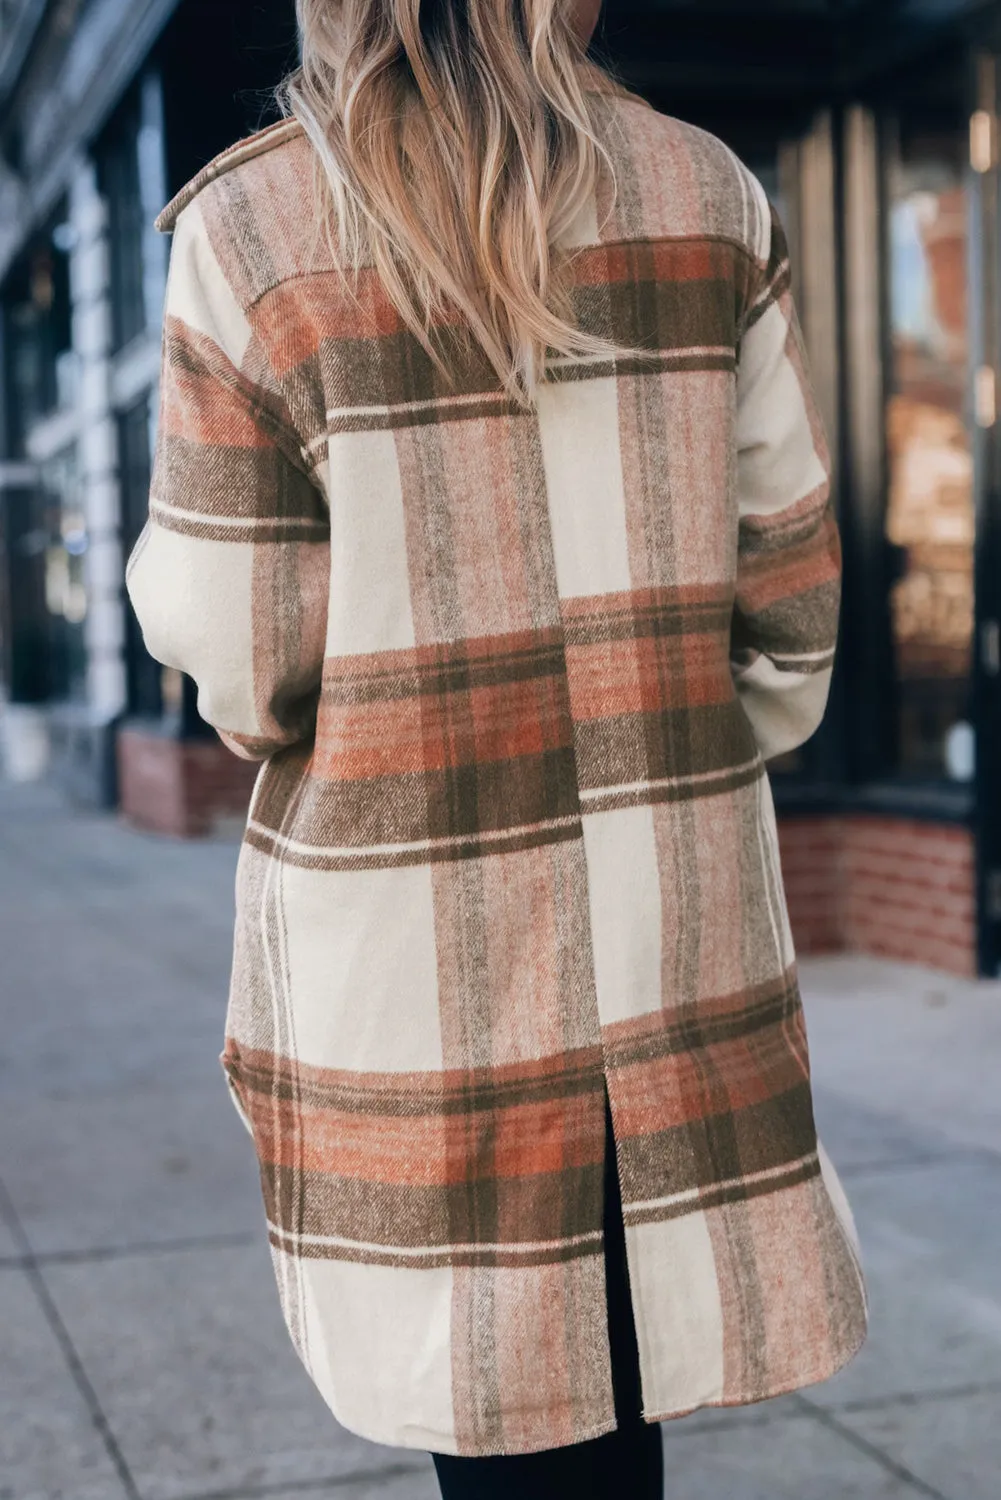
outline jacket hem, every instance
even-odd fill
[[[532,1442],[526,1446],[487,1444],[471,1449],[459,1445],[453,1437],[418,1428],[409,1428],[405,1435],[397,1431],[378,1431],[346,1421],[331,1407],[334,1417],[345,1430],[366,1440],[380,1445],[460,1457],[514,1457],[552,1450],[553,1444]],[[570,1447],[599,1438],[617,1430],[617,1422],[614,1418],[585,1429],[568,1443],[554,1446]]]
[[[677,1420],[704,1410],[741,1408],[755,1405],[823,1383],[844,1369],[857,1355],[866,1341],[868,1333],[868,1322],[863,1327],[860,1337],[849,1345],[843,1357],[794,1380],[778,1384],[761,1394],[703,1401],[689,1407],[665,1410],[658,1413],[643,1412],[643,1421],[651,1425]]]
[[[561,1447],[570,1447],[596,1439],[617,1430],[618,1424],[614,1417],[585,1428],[568,1443],[515,1445],[485,1444],[473,1450],[460,1446],[454,1437],[417,1427],[410,1427],[404,1431],[369,1428],[346,1420],[327,1402],[335,1418],[346,1431],[380,1445],[458,1456],[481,1457],[501,1457],[525,1455]],[[655,1425],[681,1419],[703,1410],[732,1409],[756,1405],[825,1382],[849,1364],[858,1353],[866,1340],[868,1328],[867,1324],[858,1339],[848,1346],[844,1357],[788,1382],[777,1384],[761,1394],[741,1396],[726,1399],[701,1401],[691,1406],[667,1409],[654,1413],[643,1411],[642,1417],[644,1424]]]

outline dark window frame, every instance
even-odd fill
[[[107,207],[108,222],[107,231],[112,322],[112,352],[118,352],[146,330],[148,321],[143,288],[143,204],[140,173],[139,134],[141,127],[141,86],[138,81],[131,88],[100,137],[95,149],[99,189]]]
[[[121,507],[121,538],[124,557],[130,555],[143,530],[148,513],[148,498],[152,466],[150,435],[151,407],[150,392],[145,392],[134,402],[117,413]],[[126,704],[129,716],[150,719],[162,718],[164,711],[162,668],[146,651],[140,627],[123,587],[122,603],[125,613]]]

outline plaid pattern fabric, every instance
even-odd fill
[[[311,149],[294,122],[261,133],[212,163],[160,217],[174,233],[166,315],[160,423],[148,526],[129,564],[128,586],[152,654],[195,677],[201,711],[238,753],[262,761],[239,860],[236,940],[223,1062],[234,1101],[255,1141],[281,1304],[299,1356],[340,1421],[379,1442],[469,1454],[514,1453],[577,1442],[614,1427],[601,1252],[604,1087],[612,1105],[647,1420],[760,1399],[826,1378],[848,1361],[865,1337],[867,1301],[852,1213],[814,1127],[807,1044],[765,759],[808,739],[826,708],[840,604],[840,555],[825,442],[805,367],[782,229],[756,180],[719,141],[612,91],[598,102],[620,184],[615,204],[605,185],[570,232],[576,310],[583,325],[657,351],[653,361],[556,360],[534,413],[515,409],[478,353],[455,339],[454,385],[444,384],[369,272],[352,300],[313,235]]]

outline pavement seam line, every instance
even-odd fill
[[[797,1392],[794,1397],[821,1425],[842,1438],[893,1476],[930,1500],[951,1500],[944,1492],[924,1481],[905,1465],[895,1460],[878,1446],[838,1419],[832,1412]]]
[[[1001,1381],[993,1380],[924,1391],[900,1392],[870,1399],[840,1402],[827,1409],[836,1414],[852,1414],[873,1410],[881,1410],[895,1405],[906,1406],[919,1406],[930,1402],[968,1399],[983,1394],[1001,1393]]]
[[[21,1247],[22,1269],[30,1281],[44,1316],[58,1344],[66,1365],[129,1500],[143,1499],[91,1381],[34,1255],[30,1241],[4,1183],[0,1178],[0,1217],[5,1223],[12,1237]]]
[[[417,1463],[395,1463],[372,1470],[354,1470],[345,1474],[310,1480],[276,1482],[262,1486],[236,1486],[220,1490],[192,1492],[178,1498],[178,1500],[267,1500],[271,1497],[294,1493],[301,1494],[367,1482],[374,1482],[425,1473],[427,1466]]]
[[[881,1162],[850,1164],[837,1167],[840,1175],[846,1180],[855,1180],[867,1177],[902,1171],[914,1171],[948,1165],[978,1164],[996,1166],[1001,1162],[1001,1154],[988,1147],[960,1147],[953,1150],[904,1156]]]
[[[696,1409],[715,1414],[725,1412],[727,1430],[733,1429],[752,1430],[788,1420],[802,1421],[809,1418],[810,1413],[806,1411],[777,1410],[773,1412],[752,1412],[752,1407],[709,1407]],[[683,1442],[689,1438],[721,1431],[718,1419],[700,1419],[695,1413],[683,1419],[667,1419],[661,1424],[664,1429],[665,1441]]]
[[[82,1264],[206,1250],[233,1248],[248,1248],[258,1243],[258,1236],[249,1232],[245,1232],[162,1241],[138,1242],[130,1244],[95,1247],[91,1249],[36,1252],[28,1256],[0,1257],[0,1269],[9,1267],[25,1269],[29,1261],[41,1268],[49,1265]]]

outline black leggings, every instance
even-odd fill
[[[608,1321],[617,1429],[598,1438],[572,1445],[525,1455],[472,1457],[432,1454],[443,1500],[563,1500],[623,1500],[662,1500],[664,1479],[660,1426],[642,1421],[638,1353],[627,1272],[624,1233],[610,1112],[606,1093],[605,1245]]]

